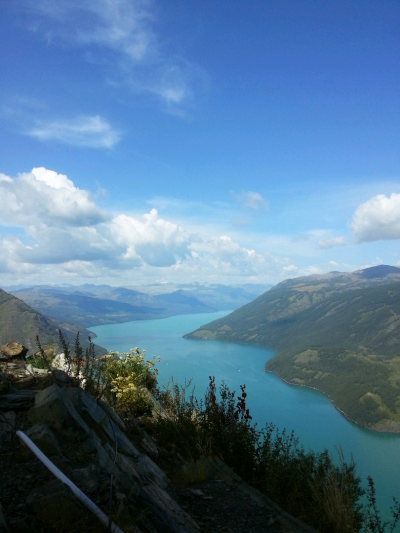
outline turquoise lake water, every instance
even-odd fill
[[[254,421],[262,428],[266,422],[272,422],[280,429],[293,430],[303,446],[319,452],[326,448],[335,456],[335,446],[341,446],[348,462],[352,453],[357,466],[357,470],[365,485],[367,476],[371,475],[376,484],[378,504],[383,516],[387,518],[393,495],[400,500],[400,434],[377,433],[365,430],[346,420],[323,394],[313,390],[285,384],[276,376],[264,371],[264,363],[275,354],[264,348],[218,342],[183,339],[183,335],[196,329],[201,325],[226,315],[226,311],[216,313],[174,316],[166,319],[130,322],[89,328],[97,335],[95,342],[109,350],[125,352],[135,347],[146,350],[146,355],[150,358],[154,355],[162,357],[159,366],[159,383],[166,384],[172,375],[176,383],[183,383],[193,377],[196,397],[203,397],[209,382],[209,376],[215,376],[217,388],[223,379],[230,389],[240,392],[239,384],[246,384],[247,403]]]

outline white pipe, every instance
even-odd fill
[[[22,431],[18,430],[16,434],[31,450],[48,469],[59,479],[64,483],[69,486],[74,494],[106,527],[107,525],[108,527],[109,519],[86,495],[68,478],[56,467],[26,435]],[[112,521],[111,530],[114,533],[123,533],[123,531]]]

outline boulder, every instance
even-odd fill
[[[52,374],[56,381],[59,386],[71,386],[74,382],[73,378],[72,378],[63,370],[54,368],[53,370],[52,368]]]
[[[24,410],[29,409],[34,405],[35,392],[31,391],[19,391],[14,393],[6,394],[2,394],[0,397],[0,411],[20,410]]]
[[[93,430],[90,430],[90,434],[88,438],[83,442],[79,448],[79,453],[94,455],[96,458],[98,465],[107,472],[111,472],[113,468],[113,455],[111,460],[111,458],[104,448],[101,441],[97,435],[95,434]]]
[[[32,423],[41,422],[45,422],[50,428],[59,430],[66,429],[70,429],[80,435],[85,437],[89,436],[90,432],[89,428],[66,395],[64,393],[65,389],[60,389],[55,383],[53,385],[37,393],[35,397],[35,405],[28,413],[28,418]]]
[[[56,438],[53,433],[47,425],[43,423],[39,423],[29,428],[25,433],[43,453],[47,456],[57,455],[61,455],[61,452],[59,444]]]
[[[0,346],[0,359],[10,360],[14,358],[24,358],[28,350],[23,346],[19,343],[12,341],[4,345]]]
[[[98,467],[93,464],[85,468],[76,469],[71,472],[71,478],[74,483],[85,493],[89,493],[94,491],[98,489],[100,482],[100,471]]]
[[[112,420],[115,417],[119,417],[114,411],[112,416],[109,411],[113,411],[110,407],[106,408],[100,404],[91,396],[78,387],[65,389],[65,393],[86,423],[89,426],[102,438],[102,434],[107,437],[110,442],[114,442],[114,433],[117,441],[119,451],[131,456],[138,456],[139,453],[132,443]]]

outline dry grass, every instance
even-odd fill
[[[316,520],[321,531],[328,531],[334,533],[353,533],[359,530],[354,523],[354,498],[349,489],[352,485],[349,478],[345,463],[342,449],[340,446],[337,450],[339,462],[339,471],[333,470],[327,475],[316,479],[313,488],[313,498],[315,502],[315,508],[319,510]],[[352,456],[350,465],[355,465]]]
[[[212,467],[210,463],[210,458],[203,457],[195,461],[194,460],[186,462],[184,466],[178,474],[175,481],[187,486],[199,484],[205,481],[212,473]]]

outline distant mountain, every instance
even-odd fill
[[[153,318],[156,316],[162,316],[165,310],[159,307],[152,307],[144,305],[134,305],[116,300],[110,299],[93,297],[79,291],[74,291],[70,294],[54,289],[33,288],[16,291],[13,294],[40,312],[55,319],[88,327],[95,325],[126,322],[146,318]]]
[[[41,343],[44,348],[49,344],[54,344],[58,347],[58,330],[60,329],[67,341],[73,344],[77,333],[79,330],[82,348],[86,348],[89,344],[86,340],[89,335],[94,336],[85,328],[69,324],[64,321],[59,322],[36,311],[21,300],[6,292],[0,289],[0,344],[5,344],[10,341],[15,341],[20,343],[28,349],[31,355],[37,351],[36,336],[38,335]],[[107,353],[104,348],[96,346],[96,353]]]
[[[312,276],[287,280],[279,284],[258,298],[223,318],[205,325],[184,337],[202,339],[215,339],[232,342],[262,345],[277,350],[277,355],[266,363],[266,370],[274,372],[290,383],[313,387],[325,392],[348,417],[363,426],[374,429],[400,432],[400,268],[380,266],[351,273],[332,272],[321,276]]]
[[[150,290],[150,293],[130,288],[117,288],[106,285],[98,285],[86,284],[77,287],[69,286],[38,286],[12,291],[13,294],[38,311],[57,320],[62,320],[88,327],[96,325],[118,323],[143,319],[163,318],[174,315],[192,313],[205,313],[228,309],[234,309],[250,301],[260,294],[265,286],[259,286],[255,289],[220,285],[185,284],[180,286],[173,284],[163,284],[158,287],[159,293],[155,286],[143,287],[144,291]]]

